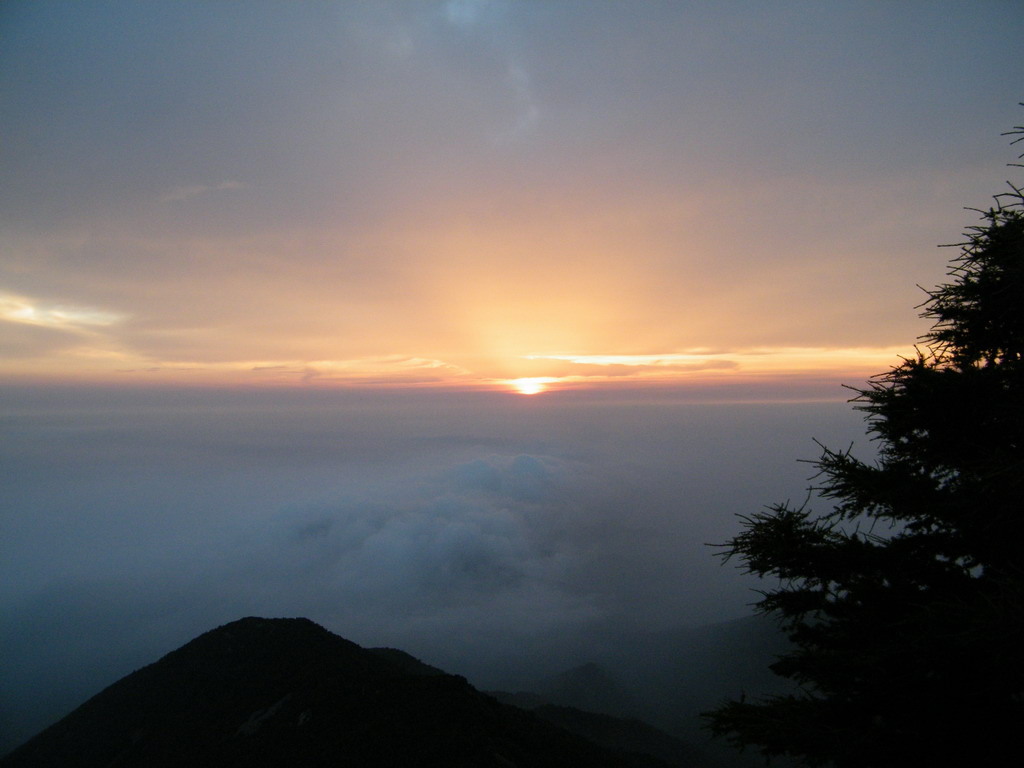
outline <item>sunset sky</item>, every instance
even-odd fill
[[[20,2],[0,7],[0,382],[315,387],[418,386],[515,390],[509,380],[531,378],[520,389],[775,383],[775,391],[840,393],[836,384],[883,371],[926,329],[914,310],[926,287],[942,280],[948,253],[937,250],[973,221],[964,206],[985,206],[1002,185],[1012,153],[1001,133],[1022,121],[1024,12],[1018,2],[741,3],[597,2]]]
[[[1024,5],[1019,1],[712,2],[443,0],[398,2],[6,0],[0,3],[0,755],[116,679],[216,625],[248,615],[305,616],[360,644],[398,647],[482,686],[506,685],[499,673],[558,672],[616,650],[628,656],[637,639],[749,616],[755,583],[707,547],[737,534],[737,516],[806,497],[819,442],[870,460],[875,449],[846,389],[890,368],[928,327],[915,308],[944,276],[956,242],[1008,180],[1023,183],[1007,131],[1024,122]]]

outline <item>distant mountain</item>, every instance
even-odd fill
[[[753,615],[742,619],[685,630],[656,633],[637,641],[627,659],[621,657],[618,664],[602,660],[619,678],[630,681],[629,693],[644,704],[633,714],[687,740],[694,740],[702,727],[696,713],[712,708],[725,700],[745,695],[755,697],[786,692],[790,685],[770,671],[769,665],[789,648],[789,641],[772,618]],[[688,726],[668,727],[689,722]]]
[[[619,718],[566,706],[555,705],[535,694],[521,692],[517,693],[491,692],[498,700],[533,712],[543,719],[609,749],[656,757],[669,765],[679,768],[693,768],[713,765],[699,749],[639,720]]]
[[[604,748],[530,713],[477,691],[463,678],[441,672],[396,649],[364,649],[305,619],[246,618],[209,631],[156,662],[121,679],[0,761],[3,768],[50,767],[74,768],[267,767],[271,766],[422,767],[434,766],[486,768],[589,766],[652,768],[668,764],[655,758]]]
[[[604,651],[594,653],[595,660],[540,679],[530,675],[531,666],[540,668],[543,660],[527,659],[519,675],[510,675],[498,683],[516,694],[496,694],[502,700],[546,716],[551,705],[586,711],[591,718],[598,712],[618,718],[618,724],[631,723],[659,728],[653,741],[634,731],[626,739],[613,741],[619,749],[637,749],[630,744],[645,743],[644,751],[666,759],[725,768],[753,768],[765,762],[756,752],[740,753],[721,740],[711,740],[698,714],[730,698],[782,693],[788,685],[769,670],[768,665],[788,647],[788,641],[773,620],[755,615],[714,625],[637,632],[625,641],[603,643]],[[575,731],[593,739],[591,724]],[[618,730],[601,725],[598,731],[612,736]],[[571,720],[549,718],[568,728]],[[599,642],[602,638],[599,625],[592,634]],[[658,742],[667,734],[675,742]]]
[[[624,688],[607,670],[595,663],[589,662],[556,675],[545,678],[535,683],[529,690],[538,694],[552,704],[589,711],[619,715],[635,708],[632,697]]]

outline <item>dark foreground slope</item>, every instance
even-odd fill
[[[516,708],[476,691],[463,678],[441,673],[397,652],[375,652],[361,648],[304,619],[269,619],[246,618],[208,632],[156,662],[125,677],[7,756],[2,768],[58,765],[67,768],[194,766],[523,766],[658,766],[657,760],[611,752]]]

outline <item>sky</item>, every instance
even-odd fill
[[[1023,14],[1017,2],[733,3],[504,2],[500,0],[429,2],[15,2],[0,9],[1,174],[0,326],[4,381],[233,386],[429,386],[515,390],[510,380],[533,377],[545,388],[716,383],[786,378],[820,382],[873,374],[907,351],[924,328],[911,310],[945,271],[935,245],[957,241],[966,224],[963,206],[984,206],[999,192],[1011,154],[1000,134],[1020,122]]]
[[[350,2],[5,2],[0,5],[0,626],[0,752],[111,682],[215,625],[247,615],[304,615],[363,645],[393,645],[480,683],[500,665],[548,656],[565,663],[628,634],[748,616],[753,584],[706,547],[737,532],[736,515],[806,495],[819,442],[870,458],[874,449],[847,390],[890,368],[928,328],[915,309],[945,274],[954,244],[1016,171],[1006,131],[1024,122],[1024,9],[1016,2]]]

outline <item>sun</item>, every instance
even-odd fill
[[[520,378],[507,381],[519,394],[526,395],[534,395],[542,393],[547,389],[547,385],[556,379],[548,377],[533,377],[529,378]]]

